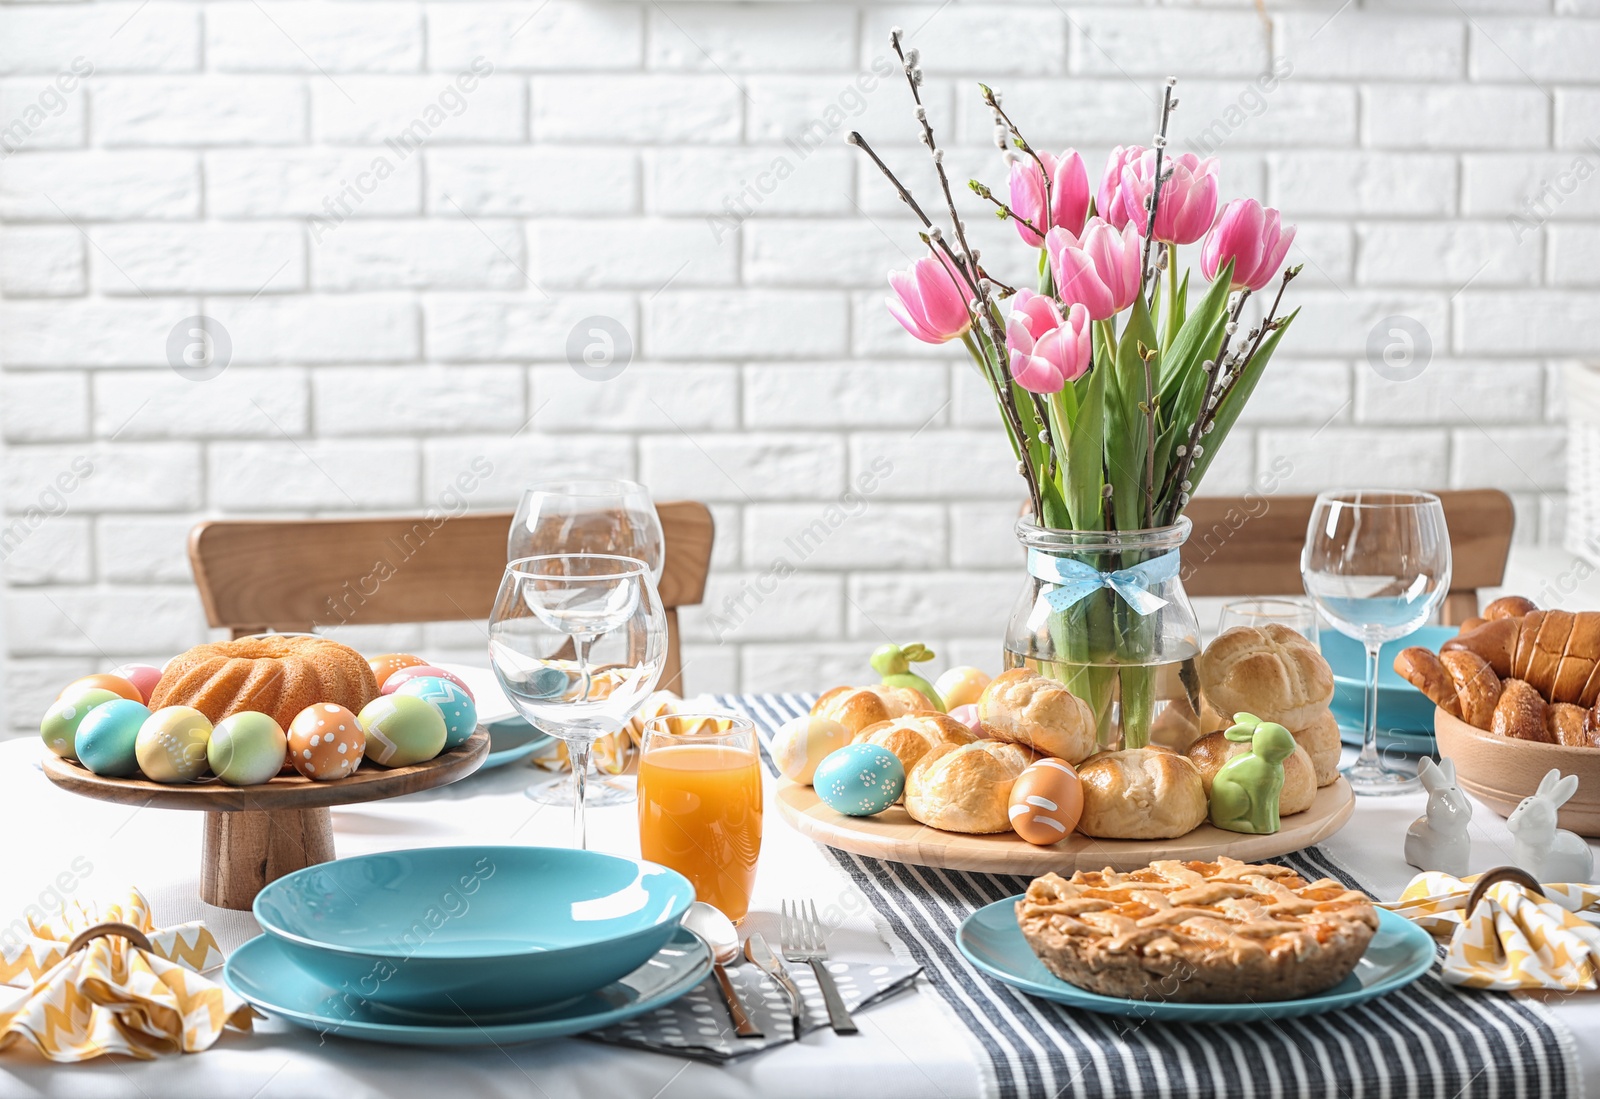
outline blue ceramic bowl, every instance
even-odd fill
[[[254,900],[253,913],[263,931],[285,945],[284,953],[307,974],[360,1000],[402,1009],[504,1012],[556,1004],[604,987],[644,964],[672,937],[695,892],[684,876],[656,864],[587,851],[557,848],[472,846],[407,850],[342,859],[297,871],[267,885]]]

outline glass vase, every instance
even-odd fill
[[[1101,749],[1140,748],[1148,743],[1152,726],[1170,704],[1182,704],[1187,718],[1200,711],[1194,662],[1201,649],[1197,619],[1182,585],[1179,553],[1192,528],[1186,517],[1171,526],[1137,531],[1076,531],[1042,528],[1025,519],[1017,524],[1017,537],[1029,555],[1026,579],[1007,626],[1003,661],[1007,668],[1025,667],[1062,683],[1093,708]]]

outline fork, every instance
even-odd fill
[[[834,980],[827,968],[828,952],[822,925],[813,902],[805,903],[784,901],[781,907],[780,941],[784,956],[788,961],[808,963],[814,973],[828,1012],[830,1024],[835,1033],[843,1035],[860,1033],[845,1005]]]

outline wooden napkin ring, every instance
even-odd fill
[[[69,955],[78,952],[96,938],[113,936],[125,938],[133,945],[147,951],[152,949],[150,941],[142,931],[130,924],[118,922],[106,922],[91,926],[78,934],[71,942],[67,951]]]
[[[1532,891],[1543,898],[1545,894],[1540,883],[1528,872],[1516,866],[1500,866],[1484,872],[1475,883],[1469,894],[1465,910],[1465,917],[1469,918],[1485,895],[1489,887],[1501,881],[1511,881]]]

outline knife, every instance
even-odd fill
[[[745,941],[744,951],[746,958],[766,973],[788,996],[795,1040],[799,1040],[801,1036],[802,1008],[801,994],[782,963],[775,955],[761,934],[756,931]]]

